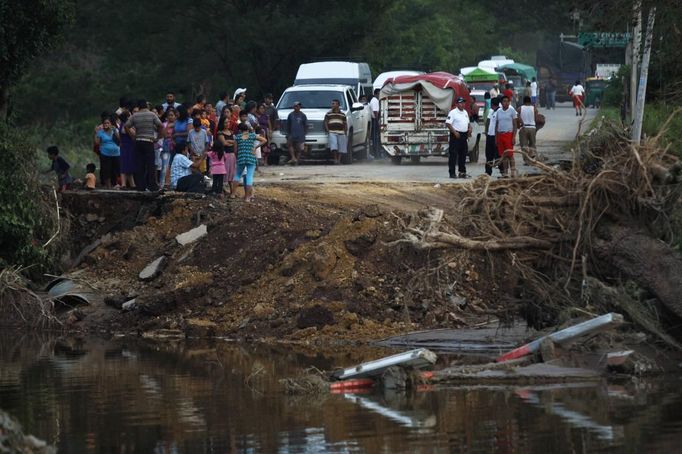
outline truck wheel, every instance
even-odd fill
[[[396,165],[400,165],[401,163],[402,157],[400,156],[392,156],[391,159],[392,164]]]
[[[421,156],[412,156],[411,155],[410,160],[413,164],[418,164],[420,161]]]
[[[369,132],[366,136],[365,142],[363,144],[361,151],[358,152],[357,159],[355,160],[360,160],[365,161],[368,159],[370,147],[370,139]]]
[[[478,139],[477,137],[477,141],[473,148],[469,153],[469,162],[472,163],[477,163],[479,158],[479,149],[480,135]]]
[[[347,151],[346,153],[341,155],[341,160],[342,164],[347,165],[352,164],[353,160],[353,130],[351,129],[348,136]]]

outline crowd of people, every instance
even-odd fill
[[[176,191],[206,193],[206,181],[213,180],[210,192],[221,198],[226,191],[233,199],[240,184],[244,185],[244,199],[250,201],[253,197],[253,179],[257,166],[268,166],[269,142],[278,115],[271,94],[267,94],[262,102],[247,101],[246,89],[239,88],[230,99],[227,93],[221,93],[215,105],[208,103],[204,95],[197,96],[195,104],[182,104],[177,102],[173,92],[166,94],[165,102],[153,107],[144,99],[132,102],[122,97],[115,112],[106,111],[101,114],[100,123],[94,128],[93,149],[99,161],[99,179],[101,187],[109,189],[127,189],[143,191],[158,191],[168,188]],[[47,151],[52,163],[51,169],[57,173],[59,190],[67,189],[77,183],[87,190],[97,187],[96,167],[94,163],[88,164],[85,181],[75,182],[69,172],[70,166],[59,154],[57,146],[50,146]]]
[[[134,103],[122,98],[115,112],[104,111],[101,115],[101,121],[94,129],[93,150],[99,159],[99,184],[106,189],[132,189],[144,191],[158,191],[168,188],[175,191],[205,193],[207,181],[212,181],[210,192],[221,198],[225,192],[234,199],[240,184],[244,187],[244,199],[250,201],[253,197],[254,174],[259,166],[268,166],[270,136],[279,121],[272,94],[267,94],[261,103],[246,100],[246,89],[239,88],[230,99],[227,93],[221,93],[215,106],[207,102],[204,95],[197,96],[195,104],[179,104],[174,93],[168,93],[164,103],[153,108],[144,98]],[[496,85],[484,96],[485,102],[486,174],[491,175],[494,167],[498,167],[503,178],[516,175],[514,152],[517,136],[524,153],[524,161],[536,157],[536,132],[544,123],[544,117],[537,111],[538,91],[537,80],[527,82],[522,104],[515,109],[512,104],[516,94],[508,83],[501,92]],[[460,98],[448,115],[446,125],[450,132],[449,157],[449,173],[451,178],[466,178],[467,140],[472,134],[469,116],[465,113],[464,99]],[[346,120],[336,100],[324,121],[334,162],[340,163],[342,154],[347,153]],[[289,140],[290,164],[297,164],[305,142],[306,120],[299,103],[295,103],[289,116],[285,133]],[[52,145],[47,151],[52,163],[51,169],[57,173],[60,191],[69,188],[74,182],[69,173],[70,166],[59,154],[58,148]],[[577,116],[583,113],[585,90],[577,80],[570,92]],[[378,145],[378,131],[379,103],[376,95],[370,103],[372,114],[372,146]],[[97,187],[96,165],[92,163],[87,166],[86,178],[80,183],[85,190]],[[553,108],[553,102],[546,105],[548,109]]]

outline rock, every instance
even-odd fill
[[[159,276],[167,264],[167,256],[162,256],[147,265],[139,274],[139,279],[143,281],[150,281],[154,279]]]
[[[99,216],[97,214],[91,213],[87,213],[85,216],[86,221],[89,222],[94,222],[99,220]]]
[[[137,303],[135,298],[124,303],[122,303],[121,308],[124,311],[130,311],[134,310],[137,306]]]
[[[354,239],[351,239],[344,241],[344,244],[349,253],[357,257],[365,255],[369,250],[371,246],[375,243],[376,239],[376,234],[373,232],[369,232],[361,235]]]
[[[321,281],[328,277],[336,266],[338,258],[333,248],[327,245],[323,245],[317,249],[311,259],[311,272],[316,279]]]
[[[289,277],[294,275],[302,265],[305,262],[299,258],[296,254],[289,254],[283,259],[281,268],[279,273],[283,276]]]
[[[319,230],[309,230],[305,232],[305,237],[309,239],[315,239],[320,238],[321,234],[321,231]]]
[[[256,319],[262,319],[266,318],[275,313],[274,307],[262,303],[258,303],[252,310],[253,314]]]
[[[540,355],[543,362],[548,362],[557,358],[557,347],[555,343],[549,338],[545,338],[540,345]]]
[[[380,209],[378,205],[374,204],[366,206],[362,210],[362,214],[369,218],[376,218],[381,216],[382,215],[382,211]]]
[[[383,385],[385,389],[400,390],[404,390],[408,388],[408,375],[404,368],[396,366],[393,366],[386,369],[383,373],[381,377]]]
[[[184,233],[180,234],[175,237],[176,241],[182,246],[193,243],[201,238],[207,234],[207,225],[203,224],[199,226]]]
[[[215,336],[218,328],[217,324],[213,322],[208,320],[194,318],[186,320],[184,330],[186,337],[193,337],[202,338],[211,337]]]
[[[302,309],[297,319],[296,324],[299,329],[303,329],[311,327],[323,327],[323,326],[336,324],[336,321],[332,312],[328,309],[318,304],[311,307]]]
[[[124,295],[115,295],[113,296],[108,296],[104,298],[104,302],[106,306],[107,305],[116,309],[121,310],[122,308],[123,303],[130,300],[130,298]]]

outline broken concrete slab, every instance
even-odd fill
[[[158,277],[165,268],[167,264],[167,256],[162,256],[147,265],[139,274],[139,279],[143,281],[150,281]]]
[[[492,383],[513,383],[518,384],[525,383],[548,382],[595,381],[601,379],[601,375],[596,371],[580,368],[563,367],[545,363],[539,363],[520,367],[496,368],[492,365],[488,368],[476,368],[472,371],[466,367],[456,367],[434,372],[432,381],[440,383],[473,383],[477,384]]]
[[[199,226],[184,233],[180,234],[175,237],[176,241],[182,246],[195,242],[207,234],[207,225],[203,224]]]

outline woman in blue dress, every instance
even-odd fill
[[[253,180],[257,162],[255,147],[267,143],[267,139],[250,131],[246,122],[239,124],[239,133],[235,136],[235,140],[237,147],[237,169],[233,181],[230,183],[232,195],[236,193],[236,189],[244,173],[244,181],[245,201],[250,202],[253,197]]]

